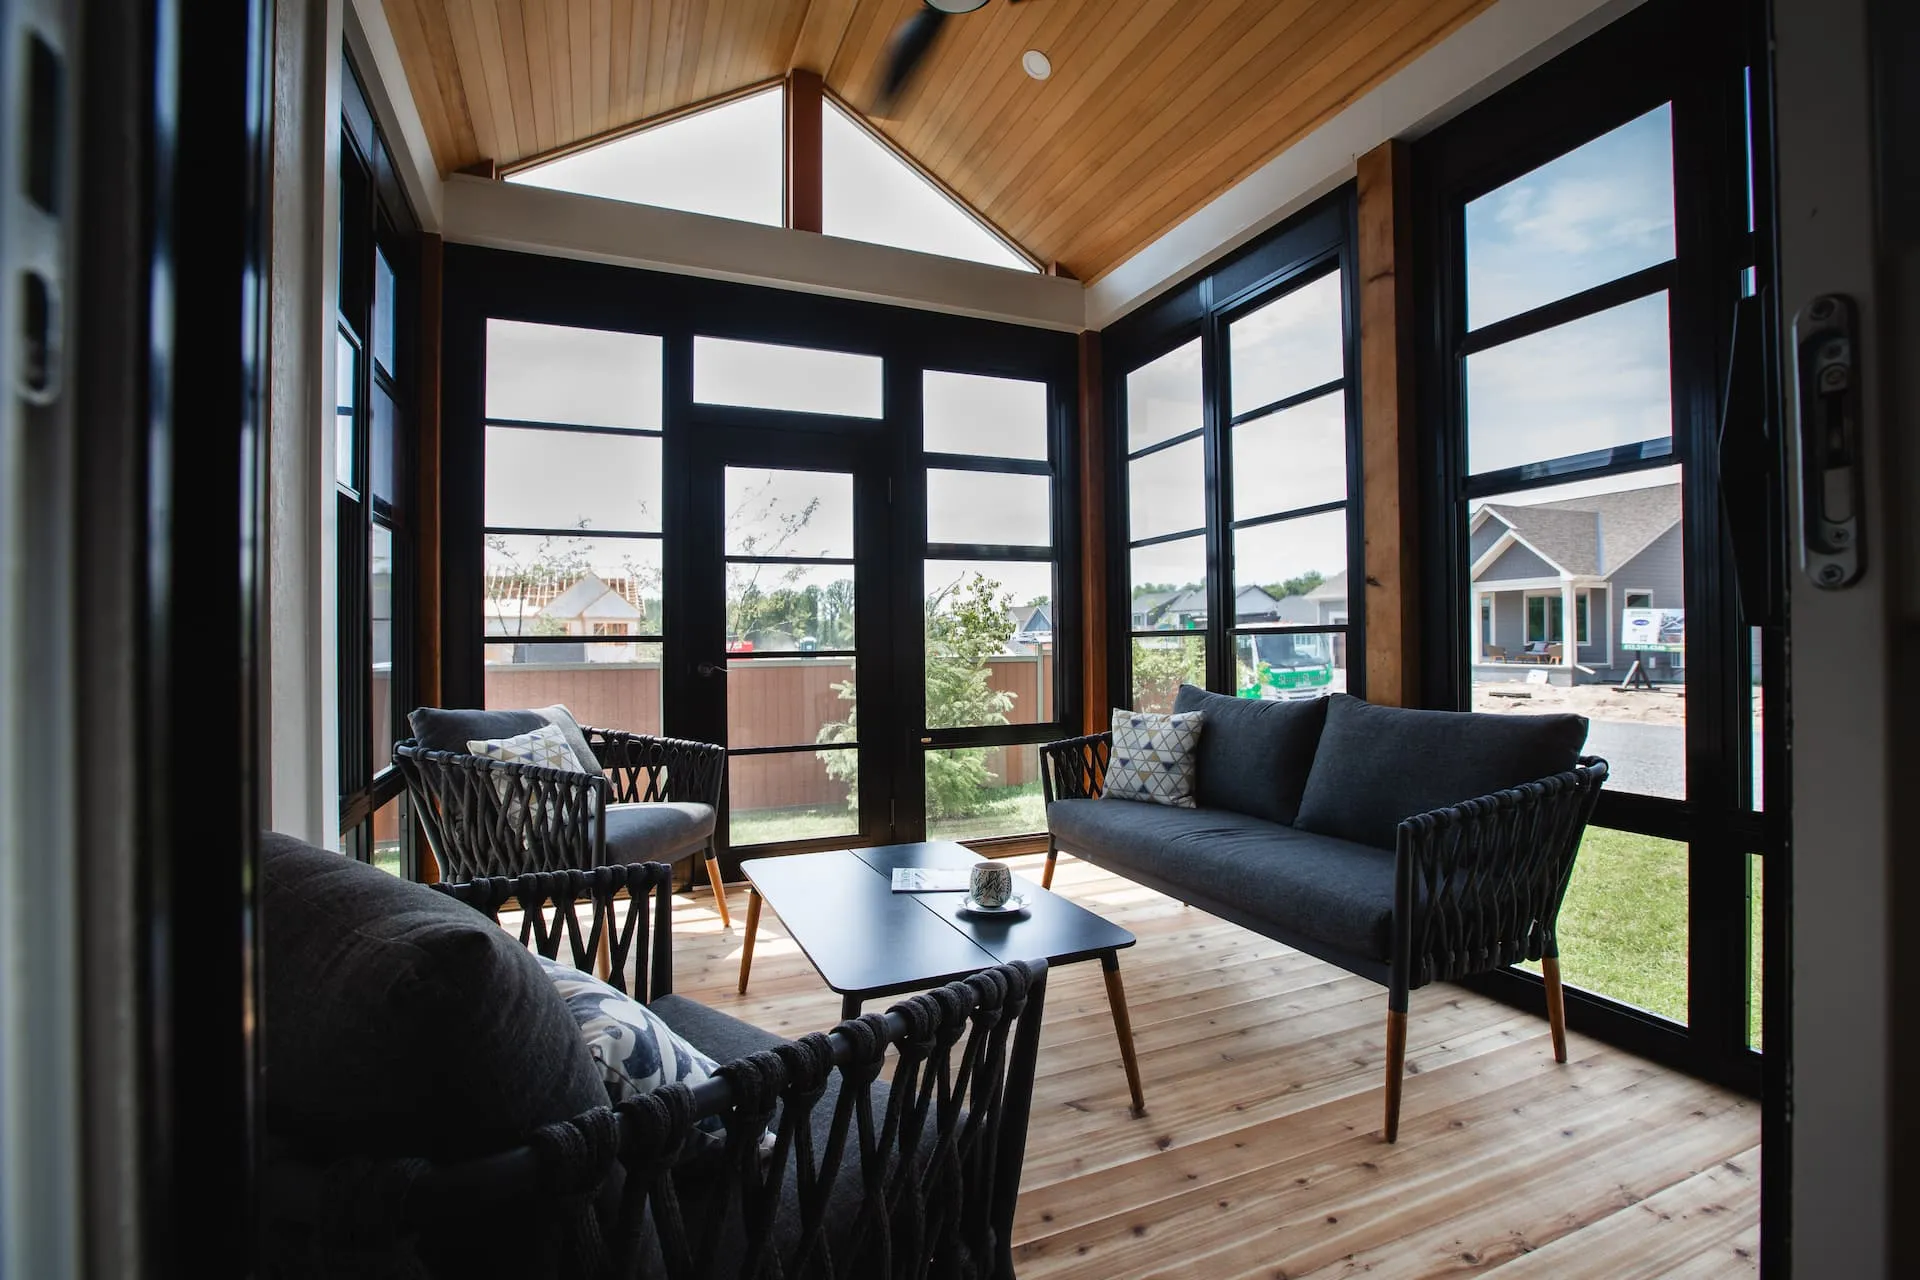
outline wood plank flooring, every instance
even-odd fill
[[[1443,984],[1413,993],[1400,1143],[1379,1141],[1386,995],[1378,986],[1065,856],[1054,887],[1135,932],[1140,942],[1121,956],[1148,1108],[1133,1118],[1098,965],[1080,964],[1053,971],[1016,1232],[1016,1260],[1022,1280],[1121,1280],[1128,1277],[1453,1277],[1491,1274],[1502,1280],[1756,1275],[1760,1109],[1756,1103],[1575,1034],[1566,1066],[1553,1064],[1545,1021]],[[764,912],[749,994],[735,993],[742,933],[724,931],[705,893],[676,903],[676,989],[783,1035],[832,1026],[839,1004],[790,941],[773,911]],[[1041,857],[1009,858],[1016,871],[1038,880]],[[745,889],[729,897],[734,920],[745,921]]]

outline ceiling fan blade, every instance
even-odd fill
[[[881,85],[877,110],[879,114],[886,114],[913,78],[929,52],[948,15],[939,10],[923,4],[901,24],[891,39],[887,68]]]

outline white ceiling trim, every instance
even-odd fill
[[[381,0],[346,0],[345,36],[371,100],[370,104],[383,130],[402,185],[424,232],[440,232],[444,221],[444,187]]]
[[[1087,287],[1087,324],[1102,329],[1172,285],[1236,249],[1354,177],[1357,158],[1389,139],[1418,137],[1484,99],[1636,6],[1643,0],[1500,0],[1380,85],[1127,260],[1095,280]]]

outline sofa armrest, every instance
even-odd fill
[[[603,937],[607,939],[610,984],[625,994],[628,957],[636,963],[635,996],[647,1002],[672,990],[671,944],[672,868],[663,862],[633,864],[532,873],[433,885],[435,889],[469,905],[499,924],[500,911],[510,903],[521,915],[519,941],[551,960],[561,960],[561,942],[569,944],[564,960],[582,972],[593,973]],[[617,903],[623,893],[628,903],[624,921],[620,920]],[[590,917],[584,932],[577,908],[586,905]],[[653,896],[651,925],[646,900]]]
[[[1047,804],[1059,799],[1098,798],[1102,793],[1112,745],[1111,732],[1096,734],[1048,743],[1041,747],[1043,792]]]
[[[603,859],[608,781],[603,775],[496,760],[466,753],[430,751],[410,739],[396,745],[394,756],[437,861],[448,879],[471,879],[492,874],[518,874],[522,871],[593,867]]]
[[[1397,826],[1394,985],[1402,990],[1557,954],[1555,927],[1580,843],[1609,768],[1604,760],[1584,756],[1573,770],[1404,820]]]
[[[583,732],[610,780],[612,803],[667,802],[701,803],[717,807],[725,770],[726,748],[697,741],[583,727]]]

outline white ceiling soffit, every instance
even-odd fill
[[[1087,288],[1087,327],[1103,329],[1163,290],[1276,225],[1354,176],[1356,158],[1391,138],[1415,138],[1459,114],[1637,6],[1643,0],[1500,0],[1373,90]]]
[[[346,0],[345,29],[347,43],[364,82],[372,108],[386,138],[402,185],[424,232],[440,232],[444,219],[443,185],[381,0]]]
[[[946,312],[1070,332],[1083,329],[1085,292],[1080,282],[842,238],[455,174],[445,181],[444,237],[455,242],[693,275]]]

